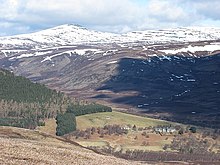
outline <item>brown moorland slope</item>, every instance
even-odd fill
[[[23,129],[10,127],[0,127],[0,164],[12,165],[29,164],[37,165],[40,164],[46,164],[48,165],[57,164],[57,165],[62,164],[69,165],[67,164],[76,165],[95,165],[99,164],[106,165],[133,165],[140,164],[137,162],[133,162],[121,159],[106,155],[98,154],[91,150],[89,150],[71,142],[61,138],[47,134],[37,131]]]

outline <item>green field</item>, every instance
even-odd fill
[[[134,125],[136,125],[138,127],[144,127],[160,125],[164,125],[171,124],[171,122],[155,119],[128,114],[120,112],[112,111],[114,112],[106,112],[90,114],[76,117],[77,125],[77,129],[83,130],[90,127],[102,127],[109,124],[110,125],[116,124],[121,125],[127,125],[129,124],[133,126]],[[52,134],[56,135],[55,134],[56,130],[56,123],[55,119],[47,119],[45,122],[46,125],[45,126],[37,127],[37,131],[38,130]]]
[[[114,112],[107,112],[90,114],[76,117],[77,125],[77,129],[85,129],[89,127],[102,127],[106,125],[114,125],[112,124],[126,125],[130,124],[131,125],[135,125],[138,127],[144,127],[160,125],[166,125],[171,123],[166,121],[161,120],[153,119],[145,117],[142,117],[134,115],[124,113],[120,112],[112,111]]]
[[[120,136],[114,135],[110,136],[106,135],[101,139],[97,133],[93,135],[90,139],[86,139],[82,138],[76,139],[72,136],[71,140],[75,141],[83,146],[87,147],[91,146],[102,147],[106,147],[109,145],[113,147],[116,146],[120,146],[123,150],[132,149],[130,150],[138,149],[145,150],[162,151],[164,144],[169,144],[171,139],[165,140],[166,136],[161,136],[154,133],[149,134],[151,138],[145,138],[141,135],[142,131],[134,131],[130,130],[127,135]],[[106,125],[112,125],[117,124],[121,126],[130,124],[131,126],[136,125],[138,129],[140,127],[144,127],[162,125],[168,125],[170,124],[175,125],[173,123],[166,121],[155,119],[129,114],[124,113],[116,111],[111,112],[106,112],[90,114],[80,116],[76,117],[77,129],[81,130],[85,130],[87,128],[96,127],[102,127],[102,128]],[[56,127],[56,123],[55,119],[50,119],[45,121],[46,125],[38,128],[37,129],[44,132],[50,133],[55,135]],[[142,146],[143,141],[151,142],[148,146]],[[138,135],[138,139],[133,139]]]

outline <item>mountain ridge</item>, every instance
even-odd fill
[[[77,25],[68,24],[64,24],[59,26],[32,33],[28,34],[24,34],[16,35],[12,36],[0,37],[0,43],[3,47],[6,45],[17,45],[21,47],[23,46],[34,48],[35,46],[39,47],[40,46],[44,47],[62,45],[85,44],[92,44],[115,43],[135,43],[144,42],[149,44],[164,43],[190,42],[196,41],[215,40],[220,39],[220,28],[206,27],[190,27],[182,28],[184,27],[170,29],[154,30],[134,31],[126,33],[120,34],[104,32],[97,31],[88,29],[84,27]]]

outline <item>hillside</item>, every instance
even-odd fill
[[[112,164],[116,165],[120,165],[139,164],[138,162],[133,162],[122,159],[117,158],[110,156],[98,154],[90,150],[84,148],[80,146],[75,143],[70,141],[43,133],[36,131],[10,127],[0,127],[0,164],[12,164],[16,165],[25,164],[36,164],[34,165],[43,164],[51,164],[81,165],[88,165],[86,164],[95,165],[100,164],[107,165]]]
[[[36,83],[34,83],[29,80],[25,78],[20,76],[16,76],[12,73],[6,70],[0,69],[0,99],[7,100],[12,100],[18,102],[25,102],[32,103],[34,102],[45,103],[53,99],[54,98],[61,99],[62,96],[63,98],[63,94],[59,92],[59,93],[46,87],[43,85]]]
[[[137,113],[157,118],[215,128],[220,128],[219,122],[219,84],[220,82],[219,77],[220,70],[219,63],[220,41],[220,28],[196,27],[142,31],[123,34],[116,34],[100,32],[73,25],[62,25],[60,26],[34,33],[0,38],[1,47],[0,50],[0,67],[12,70],[17,75],[21,75],[28,78],[32,81],[44,84],[49,87],[81,99],[85,99],[110,105],[117,108],[122,108],[132,113]]]
[[[76,101],[75,99],[68,97],[62,93],[55,90],[52,90],[40,84],[32,82],[26,78],[20,76],[16,76],[12,73],[8,71],[1,69],[0,72],[0,126],[13,126],[33,129],[37,127],[35,126],[45,125],[45,120],[50,118],[54,118],[56,117],[59,128],[57,130],[63,132],[63,129],[66,129],[68,127],[63,126],[63,121],[64,123],[68,117],[71,122],[76,118],[74,117],[86,114],[101,112],[110,112],[113,110],[109,107],[98,104],[81,101]],[[71,129],[75,130],[76,124],[73,129],[71,126]],[[73,116],[70,119],[69,116]],[[68,114],[64,113],[67,112]],[[69,125],[69,123],[66,124]]]
[[[111,79],[103,83],[102,87],[98,88],[99,95],[94,95],[94,98],[105,100],[124,105],[137,108],[140,113],[150,115],[164,119],[173,120],[179,122],[216,128],[220,128],[219,117],[220,112],[218,107],[220,106],[220,90],[219,86],[220,80],[220,54],[215,54],[215,55],[197,58],[189,58],[178,56],[171,56],[167,59],[160,60],[156,57],[151,58],[151,62],[143,59],[125,58],[121,59],[118,63],[117,72]]]
[[[65,109],[69,101],[67,97],[63,93],[57,92],[37,83],[34,83],[29,80],[25,78],[20,76],[16,76],[12,73],[8,71],[1,69],[0,72],[0,108],[1,106],[0,113],[0,125],[5,125],[21,127],[28,128],[34,128],[38,125],[44,124],[44,119],[49,118],[55,117],[57,113],[65,111]]]

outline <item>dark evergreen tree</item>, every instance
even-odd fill
[[[57,127],[56,130],[56,135],[61,136],[68,133],[72,132],[76,130],[76,119],[74,114],[72,113],[65,113],[63,114],[58,114],[56,118]]]
[[[112,112],[112,111],[111,107],[106,106],[98,104],[93,103],[93,104],[82,105],[76,104],[72,104],[67,107],[67,112],[69,113],[73,113],[76,115],[74,116],[79,116],[87,114],[102,112]]]

